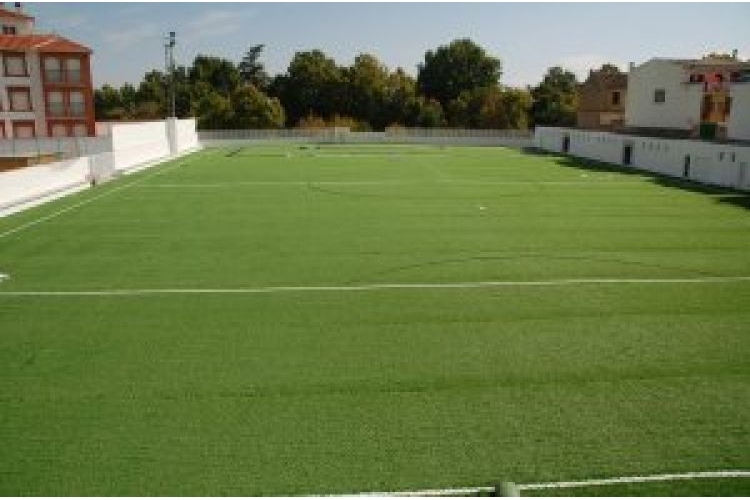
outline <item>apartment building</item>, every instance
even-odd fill
[[[89,48],[55,34],[42,34],[34,32],[34,18],[23,13],[20,4],[16,3],[13,10],[0,6],[0,24],[2,31],[0,38],[0,138],[66,137],[95,135],[94,105],[90,63],[92,52]]]
[[[626,124],[629,129],[641,133],[693,138],[750,140],[750,133],[747,122],[750,115],[750,62],[737,59],[736,54],[732,57],[693,59],[652,59],[639,66],[631,66],[628,77],[628,102],[626,108]]]
[[[578,88],[579,105],[577,115],[577,127],[589,129],[608,130],[616,130],[624,126],[625,116],[625,109],[627,93],[627,74],[621,72],[618,68],[606,65],[599,70],[591,70],[587,79]]]

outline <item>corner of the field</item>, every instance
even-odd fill
[[[135,173],[181,158],[200,151],[206,147],[201,144],[177,153],[152,160],[136,165],[121,172],[122,175],[127,175]]]

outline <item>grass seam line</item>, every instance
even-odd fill
[[[292,292],[343,292],[420,289],[460,289],[514,287],[534,287],[582,285],[631,284],[691,284],[741,282],[750,282],[750,276],[731,277],[671,278],[658,279],[638,278],[627,279],[609,278],[549,280],[545,281],[493,281],[446,283],[395,283],[352,285],[275,286],[236,288],[175,288],[131,289],[50,291],[38,290],[0,291],[0,296],[120,296],[187,294],[264,294]]]

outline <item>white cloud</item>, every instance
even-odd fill
[[[206,14],[202,14],[186,23],[185,28],[190,33],[192,38],[207,36],[214,37],[227,35],[238,31],[245,26],[243,23],[254,16],[254,11],[243,11],[213,10]]]
[[[128,28],[123,28],[117,31],[104,33],[103,36],[104,41],[109,44],[114,51],[122,51],[140,43],[145,41],[150,42],[161,36],[160,30],[156,24],[150,23],[138,24]]]
[[[588,76],[590,70],[599,69],[603,64],[608,63],[616,65],[623,71],[627,71],[627,63],[623,63],[601,55],[595,54],[581,54],[564,57],[557,63],[564,68],[572,72],[576,75],[579,81],[585,80]]]

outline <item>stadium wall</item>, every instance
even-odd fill
[[[692,140],[667,139],[552,127],[536,127],[533,146],[543,150],[560,153],[566,153],[570,155],[657,173],[673,177],[687,179],[701,183],[743,190],[750,190],[750,146],[734,144],[723,144]],[[626,150],[630,147],[630,162],[626,161]],[[563,150],[567,137],[568,151]]]
[[[166,121],[135,123],[107,123],[97,129],[106,135],[100,137],[88,138],[81,142],[69,137],[67,141],[50,140],[47,151],[51,153],[60,152],[54,148],[64,144],[69,148],[74,146],[90,153],[61,161],[13,170],[0,173],[0,217],[6,216],[106,181],[118,176],[149,167],[199,148],[198,138],[195,128],[195,120],[175,120],[170,124]],[[11,146],[0,141],[0,148]],[[27,153],[32,154],[40,150],[36,149]]]
[[[400,144],[480,145],[491,146],[527,147],[532,145],[532,135],[530,131],[512,130],[425,129],[405,128],[395,128],[380,132],[356,132],[345,127],[308,129],[233,130],[206,130],[197,132],[200,144],[207,146],[234,145],[247,143],[282,142],[301,142],[355,144],[379,143]]]

